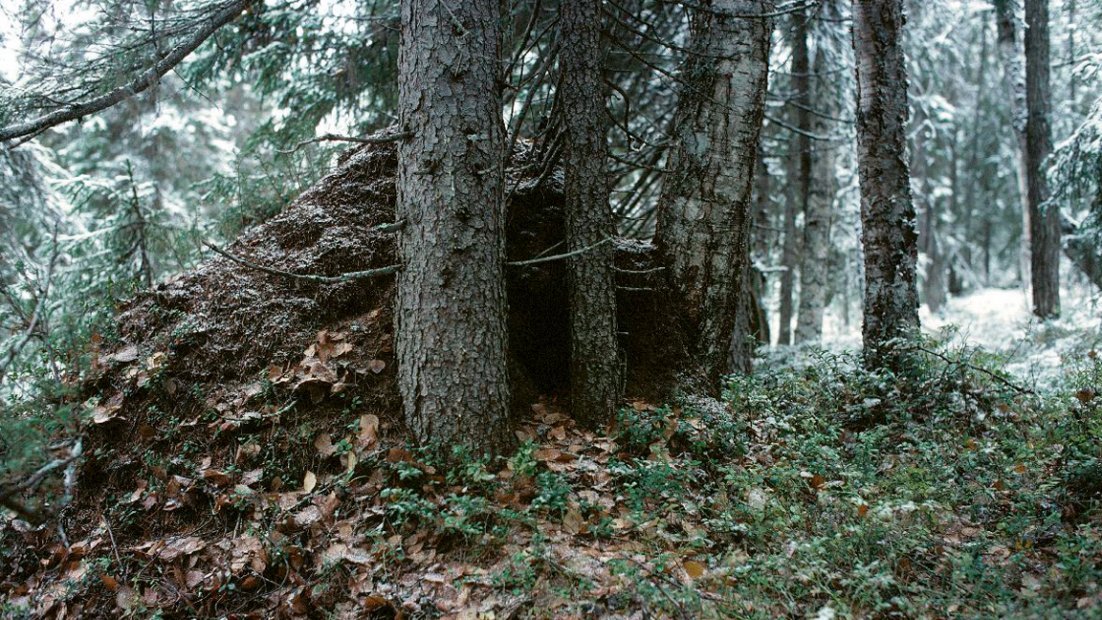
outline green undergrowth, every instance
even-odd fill
[[[562,411],[538,404],[520,426],[521,447],[508,458],[493,460],[455,450],[444,459],[439,449],[381,447],[350,463],[342,455],[353,447],[336,441],[305,491],[271,493],[237,485],[234,497],[212,500],[234,531],[206,531],[200,544],[179,553],[196,582],[165,607],[140,606],[122,610],[131,615],[195,609],[217,615],[254,603],[261,614],[293,609],[317,617],[363,617],[385,608],[402,609],[411,617],[436,617],[471,609],[530,617],[730,617],[745,618],[1102,617],[1102,396],[1102,363],[1092,351],[1068,360],[1062,379],[1043,387],[1027,386],[1003,370],[1003,360],[982,351],[927,342],[915,345],[906,373],[867,372],[853,355],[806,351],[800,359],[762,365],[751,376],[730,378],[720,400],[686,396],[666,405],[635,401],[621,410],[605,434],[580,430]],[[104,545],[69,600],[78,601],[127,574],[144,578],[128,584],[147,601],[173,578],[168,565],[157,573]],[[253,559],[226,573],[214,548]],[[127,521],[119,508],[109,514],[117,537]],[[112,593],[98,609],[117,605]]]

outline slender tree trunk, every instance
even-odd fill
[[[758,344],[769,345],[771,342],[770,327],[764,301],[768,290],[768,280],[765,272],[757,267],[755,263],[768,264],[770,252],[772,224],[771,175],[759,140],[757,159],[755,163],[754,202],[752,224],[751,272],[753,277],[754,302],[751,309],[757,316],[751,321]]]
[[[506,359],[506,306],[504,276],[504,229],[503,186],[504,134],[501,116],[500,68],[500,3],[496,0],[402,0],[401,7],[402,34],[399,63],[399,111],[401,128],[412,135],[399,146],[398,215],[406,222],[398,241],[402,268],[397,278],[396,343],[399,382],[407,424],[420,441],[444,444],[465,444],[480,450],[501,450],[511,441],[508,425],[509,388]]]
[[[1027,168],[1027,192],[1026,199],[1031,245],[1032,300],[1034,314],[1042,319],[1054,318],[1060,315],[1059,266],[1061,249],[1060,234],[1060,218],[1058,206],[1047,204],[1050,194],[1046,177],[1045,163],[1052,150],[1050,119],[1051,112],[1050,89],[1050,53],[1048,0],[1025,0],[1026,28],[1025,38],[1027,119],[1025,134],[1025,156]]]
[[[804,223],[798,318],[796,332],[796,342],[813,342],[821,339],[824,313],[828,294],[828,271],[830,259],[830,235],[833,204],[837,190],[837,184],[833,144],[820,142],[811,154],[811,169]],[[820,50],[816,55],[814,66],[816,95],[814,104],[817,112],[811,128],[818,135],[832,135],[834,127],[830,118],[838,115],[838,108],[834,85],[823,77],[829,68],[824,53]]]
[[[908,113],[907,84],[901,33],[904,23],[902,0],[853,0],[853,44],[856,59],[858,163],[861,192],[862,240],[865,257],[865,292],[863,333],[866,363],[868,367],[898,369],[905,357],[891,344],[894,339],[914,337],[919,327],[916,279],[917,238],[908,167],[905,158],[905,125]]]
[[[658,216],[656,244],[668,267],[669,280],[677,292],[693,357],[698,360],[709,382],[714,386],[728,366],[736,306],[741,296],[750,294],[743,267],[749,253],[751,190],[766,91],[771,19],[735,16],[768,14],[773,8],[770,0],[714,0],[701,2],[702,8],[694,12],[691,26],[692,50],[681,73],[683,84],[673,127],[673,141]]]
[[[792,42],[791,81],[795,125],[797,131],[793,132],[789,146],[788,199],[786,203],[782,252],[782,271],[780,291],[778,344],[785,345],[792,343],[792,321],[794,314],[794,300],[796,273],[801,261],[800,234],[796,222],[798,215],[807,211],[810,188],[811,160],[811,146],[808,134],[811,128],[810,65],[809,60],[807,14],[793,14],[795,29]]]
[[[924,129],[919,129],[915,134],[912,145],[912,154],[911,175],[917,186],[918,195],[914,199],[920,227],[919,241],[924,259],[922,285],[923,299],[931,312],[938,312],[945,303],[943,268],[938,236],[938,219],[937,201],[930,189],[928,168],[927,143],[929,137]],[[924,118],[919,111],[915,124],[921,128],[925,127]]]
[[[561,4],[559,19],[561,49],[558,94],[565,132],[565,197],[567,238],[570,251],[592,248],[570,258],[571,366],[571,401],[575,417],[595,428],[611,419],[619,399],[622,382],[616,318],[616,295],[613,266],[613,245],[606,241],[614,235],[607,176],[606,103],[600,62],[601,56],[600,38],[601,24],[600,0],[577,0]]]

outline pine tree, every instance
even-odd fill
[[[399,65],[399,109],[401,130],[410,136],[399,145],[398,216],[405,224],[399,236],[400,271],[397,279],[396,344],[399,383],[407,425],[421,442],[466,445],[483,450],[502,450],[508,443],[509,388],[506,359],[506,307],[504,277],[504,131],[501,117],[500,44],[500,3],[494,0],[449,3],[442,0],[403,0],[401,9],[402,37]]]
[[[557,93],[565,137],[564,166],[567,240],[570,252],[580,252],[570,257],[571,375],[571,401],[575,417],[594,427],[607,422],[614,414],[622,381],[616,318],[616,294],[613,267],[613,244],[614,226],[610,208],[607,169],[606,106],[601,67],[601,19],[600,0],[576,0],[560,6],[560,73]]]

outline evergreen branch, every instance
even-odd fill
[[[220,28],[236,19],[255,0],[233,0],[226,3],[211,15],[195,25],[193,33],[135,79],[98,97],[82,103],[71,104],[37,118],[0,128],[0,142],[23,137],[30,139],[45,130],[60,124],[82,118],[113,106],[152,87],[167,73],[181,62]]]
[[[59,223],[55,223],[52,240],[52,251],[48,264],[44,282],[40,289],[34,310],[23,335],[12,346],[6,353],[4,358],[0,364],[0,380],[2,380],[9,368],[34,335],[36,329],[42,318],[43,311],[49,296],[59,252],[58,239]]]

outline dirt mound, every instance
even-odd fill
[[[223,588],[248,564],[264,583],[247,583],[255,590],[287,592],[268,583],[272,575],[298,574],[257,561],[256,539],[241,540],[241,520],[288,537],[303,535],[316,521],[329,522],[341,498],[322,487],[338,488],[382,463],[415,462],[407,450],[394,369],[392,319],[393,277],[323,282],[274,274],[219,256],[136,297],[119,313],[117,338],[93,350],[93,375],[87,385],[91,416],[75,501],[61,519],[71,545],[62,545],[53,526],[35,528],[13,520],[0,528],[0,572],[7,574],[0,592],[14,599],[30,597],[37,614],[64,609],[109,616],[138,604],[110,598],[130,596],[107,572],[99,595],[73,609],[73,593],[62,586],[93,561],[129,560],[114,571],[132,571],[135,556],[152,565],[167,561],[177,569],[176,587]],[[341,157],[338,168],[272,218],[244,233],[226,251],[243,260],[283,272],[331,277],[395,264],[394,223],[396,148],[386,143],[355,149]],[[510,367],[517,419],[530,415],[533,402],[567,403],[569,354],[566,260],[508,268]],[[619,243],[621,325],[628,364],[628,394],[654,396],[672,385],[684,351],[678,340],[657,326],[674,324],[661,310],[669,307],[649,244]],[[508,172],[507,253],[510,262],[559,253],[563,248],[562,173],[548,172],[530,146],[519,146]],[[208,548],[205,562],[227,556],[234,570],[219,576],[207,566],[172,564],[174,559],[191,557],[199,548]]]

